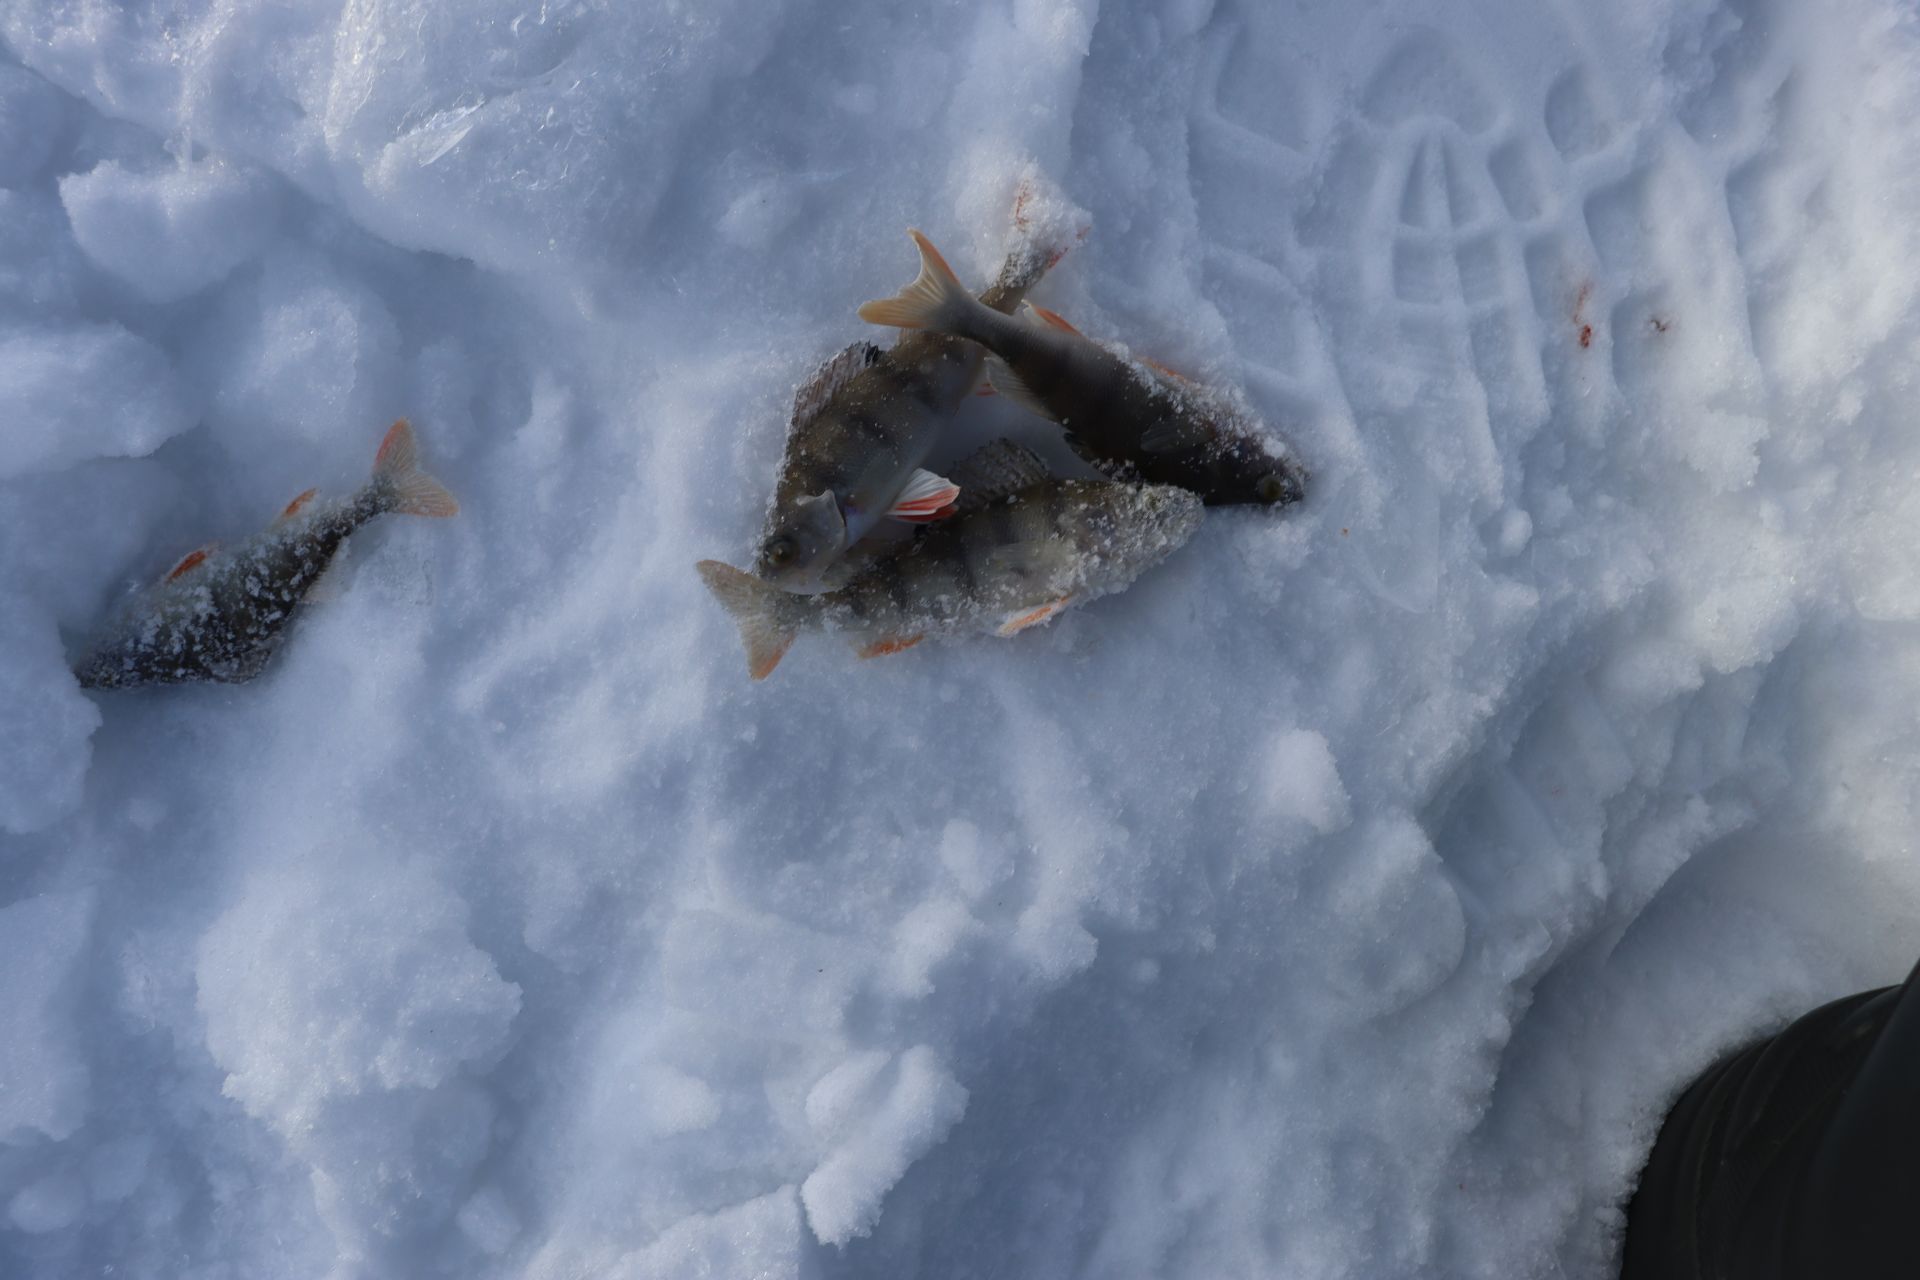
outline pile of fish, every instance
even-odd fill
[[[860,318],[906,331],[890,350],[858,342],[831,360],[798,392],[765,529],[751,574],[710,559],[697,570],[739,627],[753,680],[769,675],[801,629],[825,629],[847,634],[862,657],[897,652],[929,636],[973,632],[1012,635],[1085,601],[1123,589],[1186,542],[1201,523],[1204,505],[1286,505],[1304,496],[1305,471],[1231,398],[1150,361],[1137,360],[1083,336],[1056,313],[1024,303],[1024,296],[1059,256],[1029,244],[1015,250],[994,283],[975,297],[924,235],[913,230],[922,265],[917,279],[894,298],[862,305]],[[1008,439],[996,440],[941,477],[922,466],[983,375],[992,390],[1063,428],[1067,444],[1106,480],[1057,478],[1034,452]],[[922,526],[914,537],[886,543],[869,537],[887,518]]]
[[[739,627],[754,680],[770,675],[800,630],[823,629],[848,634],[863,657],[898,652],[930,636],[974,632],[1013,635],[1066,609],[1124,588],[1191,538],[1208,505],[1293,503],[1302,497],[1305,472],[1229,397],[1084,337],[1057,315],[1023,299],[1061,254],[1028,239],[1009,256],[996,281],[977,296],[967,291],[929,240],[915,231],[922,270],[899,296],[860,307],[861,318],[906,331],[891,349],[856,342],[829,362],[798,392],[772,502],[751,574],[709,559],[697,569]],[[453,516],[458,503],[419,467],[413,431],[403,419],[387,432],[368,483],[348,499],[315,503],[313,489],[293,499],[270,528],[234,548],[202,547],[122,608],[74,669],[87,688],[253,679],[265,667],[351,533],[383,513]],[[922,466],[984,374],[993,391],[1064,428],[1066,443],[1106,479],[1059,478],[1031,449],[1001,438],[939,476]],[[887,519],[921,526],[912,538],[872,537]]]
[[[229,549],[211,543],[186,555],[157,583],[135,596],[106,627],[74,669],[83,687],[122,687],[202,681],[244,682],[257,676],[282,643],[290,626],[353,532],[380,515],[391,513],[450,518],[459,506],[445,488],[419,468],[416,441],[410,425],[403,419],[392,426],[381,443],[370,480],[353,495],[337,501],[316,501],[312,488],[294,498],[268,529]]]

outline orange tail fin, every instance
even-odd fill
[[[419,468],[417,444],[411,426],[405,418],[394,423],[385,437],[376,456],[373,475],[376,482],[384,484],[389,495],[386,509],[394,512],[431,517],[450,517],[458,513],[459,505],[450,492]]]

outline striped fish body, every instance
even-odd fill
[[[912,334],[889,350],[850,348],[865,365],[839,385],[816,413],[794,422],[776,484],[767,535],[773,536],[785,517],[809,497],[828,491],[835,496],[844,522],[847,548],[860,540],[883,515],[915,469],[926,459],[942,430],[979,381],[984,354],[976,345],[934,334]]]
[[[346,539],[367,522],[387,512],[448,518],[459,506],[439,483],[419,469],[412,428],[402,419],[388,431],[377,454],[371,479],[351,499],[314,504],[312,489],[294,499],[271,527],[230,549],[204,548],[185,557],[167,577],[136,597],[110,624],[74,669],[82,687],[109,688],[202,681],[241,682],[256,677],[275,653],[316,582],[333,563]]]
[[[203,681],[241,682],[257,676],[280,645],[313,584],[331,564],[348,536],[380,511],[365,495],[300,515],[229,550],[214,551],[186,573],[151,587],[133,602],[75,670],[83,687],[123,687]]]
[[[852,345],[822,367],[797,394],[782,461],[753,571],[786,590],[812,594],[842,584],[852,570],[839,562],[887,514],[980,379],[985,353],[977,344],[935,333],[908,333],[888,351],[866,343]],[[976,301],[1001,315],[1015,309],[1052,260],[1024,247],[1009,256],[997,279]]]

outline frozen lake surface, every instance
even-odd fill
[[[1720,1052],[1818,1002],[1904,973],[1920,937],[1920,430],[1920,21],[1899,0],[1366,0],[1009,0],[905,6],[882,0],[529,3],[525,0],[0,0],[0,1276],[963,1279],[1611,1277],[1624,1199],[1671,1094]],[[1013,639],[931,645],[869,663],[816,638],[757,686],[693,562],[749,556],[799,383],[866,328],[853,309],[909,280],[918,225],[975,281],[994,270],[1021,179],[1052,183],[1092,226],[1033,296],[1086,330],[1242,391],[1314,471],[1309,501],[1280,514],[1224,509],[1137,587]],[[66,665],[120,596],[208,538],[244,538],[303,488],[350,492],[401,414],[464,509],[454,521],[386,520],[354,539],[347,580],[255,684],[83,694]],[[1003,431],[1064,459],[1056,431],[996,398],[968,404],[943,459]]]

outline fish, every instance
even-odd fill
[[[818,593],[843,585],[857,567],[842,560],[885,517],[922,524],[946,518],[954,512],[960,487],[921,466],[949,421],[980,382],[985,352],[974,344],[932,332],[907,334],[889,350],[866,341],[852,344],[822,366],[796,393],[781,466],[753,565],[755,574],[789,592]],[[997,279],[975,300],[986,309],[1010,313],[1062,252],[1023,242],[1009,255]]]
[[[1029,318],[983,307],[960,287],[950,267],[923,233],[909,231],[921,255],[921,272],[914,282],[893,298],[865,303],[857,313],[870,323],[966,339],[992,352],[987,377],[994,390],[1066,428],[1068,445],[1088,463],[1110,477],[1179,485],[1198,493],[1209,506],[1241,504],[1278,507],[1302,500],[1308,472],[1265,433],[1251,412],[1217,389],[1207,387],[1153,362],[1129,358],[1087,338],[1057,313],[1028,305]]]
[[[1120,590],[1182,546],[1200,525],[1205,510],[1197,495],[1177,486],[1056,478],[1027,447],[1003,438],[985,447],[955,470],[964,485],[960,511],[868,565],[849,584],[828,593],[794,594],[718,560],[700,561],[696,570],[738,627],[753,681],[768,677],[801,631],[823,630],[847,635],[862,658],[900,652],[931,636],[982,633],[1010,636],[1048,621],[1066,609]]]
[[[454,496],[419,467],[417,445],[411,426],[403,419],[394,423],[379,447],[370,479],[355,495],[335,501],[316,500],[313,488],[295,497],[267,529],[228,549],[212,543],[188,553],[159,581],[135,598],[103,632],[73,670],[84,688],[116,688],[201,681],[240,683],[257,677],[282,644],[289,627],[350,534],[385,513],[451,518],[459,510]]]

